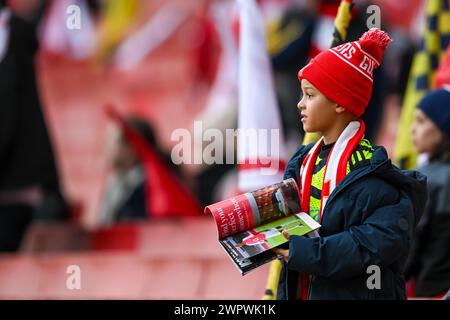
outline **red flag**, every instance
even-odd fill
[[[147,210],[150,215],[155,218],[175,217],[200,216],[201,212],[199,204],[190,193],[172,173],[165,163],[159,157],[153,149],[136,130],[129,125],[122,116],[117,113],[113,108],[107,107],[107,112],[110,117],[119,124],[126,138],[142,162],[147,176],[146,183],[146,188]]]

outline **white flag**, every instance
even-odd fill
[[[282,181],[284,169],[286,161],[286,154],[281,120],[277,103],[270,60],[267,49],[263,18],[255,0],[237,0],[240,6],[240,36],[239,59],[239,86],[238,141],[239,187],[241,191],[249,191]]]

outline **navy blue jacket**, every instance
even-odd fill
[[[376,146],[370,164],[350,172],[332,192],[324,209],[319,238],[292,236],[289,242],[289,259],[283,266],[278,287],[277,299],[293,299],[297,294],[299,272],[310,274],[309,299],[406,299],[403,271],[408,254],[413,231],[423,211],[427,198],[426,177],[418,172],[412,171],[401,171],[392,165],[384,148]],[[299,166],[313,144],[299,148],[289,162],[285,172],[285,179],[292,177],[299,183]],[[369,272],[367,268],[372,265],[380,267],[381,289],[368,289],[367,281],[374,271]]]

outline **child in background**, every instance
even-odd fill
[[[410,256],[407,263],[406,276],[415,280],[416,288],[414,296],[419,297],[443,297],[450,287],[450,93],[449,89],[439,89],[429,93],[419,102],[412,131],[413,142],[418,152],[427,154],[430,162],[419,170],[427,176],[429,197],[424,213],[417,227]]]
[[[283,266],[280,276],[277,299],[406,299],[405,283],[403,271],[409,251],[412,234],[426,203],[426,178],[418,172],[402,172],[392,165],[384,148],[374,146],[364,138],[364,124],[360,118],[364,112],[372,93],[373,72],[381,63],[383,52],[391,40],[385,32],[375,28],[365,33],[358,41],[346,43],[318,54],[298,75],[303,96],[297,107],[301,113],[301,121],[306,132],[319,132],[322,136],[318,143],[300,147],[291,159],[285,173],[285,179],[293,177],[301,187],[301,208],[321,224],[320,237],[313,238],[294,236],[284,232],[285,237],[289,239],[289,248],[274,249],[283,259]],[[374,287],[368,285],[369,266],[377,266],[380,270],[378,284]]]

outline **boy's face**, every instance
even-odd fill
[[[332,126],[338,114],[336,110],[337,104],[332,102],[313,86],[310,82],[305,79],[302,79],[301,84],[302,97],[297,106],[301,114],[301,121],[305,132],[324,132]]]
[[[414,122],[411,130],[413,142],[416,148],[419,153],[426,153],[430,155],[432,154],[439,143],[443,138],[442,134],[438,127],[430,120],[422,110],[418,109],[417,108]]]

